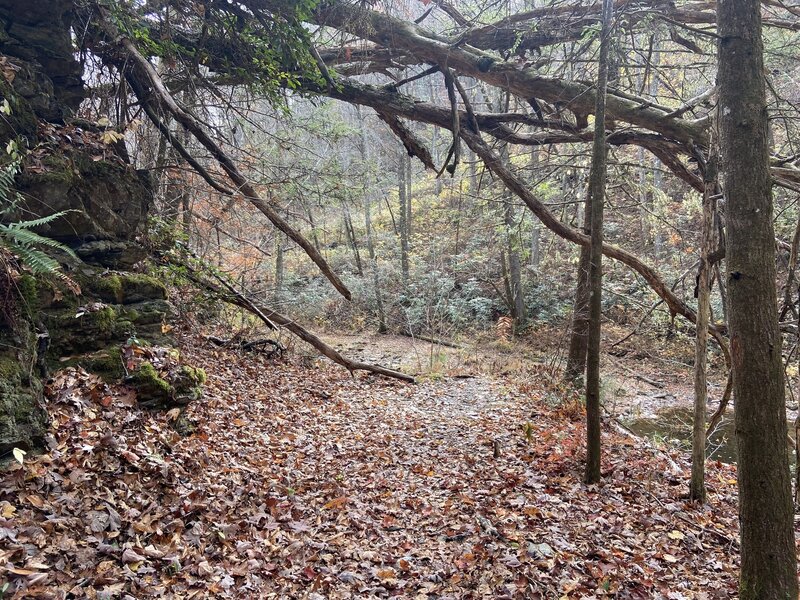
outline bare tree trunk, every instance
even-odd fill
[[[519,249],[518,237],[515,232],[516,226],[513,201],[511,191],[505,188],[502,190],[503,218],[505,229],[505,241],[507,260],[507,271],[506,284],[509,295],[509,300],[515,333],[521,328],[526,317],[525,313],[524,296],[521,277],[521,264]],[[508,150],[508,146],[504,144],[501,150],[501,156],[506,164],[510,164]]]
[[[411,240],[413,224],[412,195],[412,176],[413,172],[412,167],[411,156],[407,153],[405,153],[405,177],[406,199],[406,219],[407,243],[410,251],[411,247]]]
[[[504,215],[508,256],[509,277],[513,309],[514,333],[518,332],[524,324],[526,318],[526,314],[521,274],[521,264],[518,241],[514,231],[516,224],[513,209],[513,205],[510,192],[504,193],[505,199]]]
[[[530,245],[530,250],[529,265],[534,268],[538,268],[541,257],[541,252],[540,248],[541,242],[541,229],[539,220],[534,218],[532,226]],[[531,180],[531,184],[534,185],[537,178],[539,162],[539,152],[538,148],[532,148],[530,154]]]
[[[365,228],[367,247],[373,279],[373,284],[379,322],[378,333],[386,333],[388,330],[387,326],[379,273],[378,263],[373,236],[371,212],[373,197],[368,188],[365,192],[363,201]],[[360,130],[359,149],[365,180],[368,172],[368,164],[369,152],[367,142],[367,134],[361,107],[356,104],[355,108]]]
[[[591,233],[589,279],[589,326],[586,379],[587,453],[585,475],[586,483],[597,483],[601,477],[600,365],[602,274],[603,215],[607,170],[607,153],[605,127],[605,102],[608,74],[609,48],[611,44],[611,33],[613,10],[613,0],[603,0],[603,12],[599,59],[595,113],[595,125],[592,160],[589,189],[591,197]]]
[[[344,201],[342,202],[344,227],[347,241],[353,252],[357,273],[361,277],[363,277],[363,266],[357,240],[355,233],[349,208]]]
[[[285,272],[284,261],[284,246],[282,236],[276,232],[275,243],[275,273],[274,300],[275,304],[280,306],[282,299],[284,284],[284,276]]]
[[[469,193],[476,199],[479,191],[478,171],[477,167],[478,163],[478,158],[473,151],[469,150],[467,156],[468,162],[469,184]]]
[[[573,309],[570,343],[564,377],[565,381],[579,385],[583,383],[583,377],[585,373],[588,344],[589,318],[589,278],[590,246],[581,246],[577,274],[577,281]],[[588,236],[592,232],[590,227],[592,199],[587,195],[585,203],[583,232]]]
[[[638,195],[642,254],[646,257],[647,251],[651,245],[650,213],[652,209],[652,194],[648,189],[646,159],[646,153],[644,149],[640,147],[637,152],[637,157],[639,165],[638,172],[638,183],[639,191]]]
[[[306,206],[306,212],[311,228],[311,235],[314,246],[318,253],[321,253],[321,248],[318,234],[314,216],[314,212],[311,206]]]
[[[372,199],[368,193],[364,199],[364,207],[365,225],[367,241],[367,246],[370,259],[373,276],[373,283],[379,322],[379,333],[384,333],[388,331],[379,275],[377,256],[375,250],[373,238],[371,218],[371,209]]]
[[[650,194],[648,202],[656,214],[661,214],[661,206],[656,206],[655,199],[655,191],[663,191],[663,174],[661,170],[661,162],[658,158],[653,157],[652,162],[653,190]],[[665,239],[662,227],[656,227],[653,233],[653,258],[657,260],[663,255]]]
[[[712,149],[704,174],[706,188],[704,192],[703,204],[700,248],[701,252],[697,280],[696,296],[698,304],[696,322],[694,381],[694,398],[691,477],[689,494],[691,499],[702,503],[706,500],[705,477],[705,465],[707,389],[707,343],[710,314],[710,292],[711,268],[709,257],[713,249],[714,228],[713,224],[714,204],[714,195],[716,191],[716,159]]]
[[[778,325],[773,210],[769,161],[768,134],[760,2],[756,0],[731,0],[717,4],[719,47],[718,76],[720,142],[727,207],[726,256],[728,277],[729,316],[735,409],[735,426],[738,451],[738,475],[741,564],[739,596],[742,600],[794,599],[798,597],[797,567],[788,454],[784,380],[781,352],[782,340]]]
[[[398,162],[398,176],[399,208],[399,220],[398,224],[400,239],[401,261],[401,270],[404,289],[408,287],[409,279],[409,254],[408,231],[408,210],[407,205],[408,201],[406,171],[408,154],[402,149]]]

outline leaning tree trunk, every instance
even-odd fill
[[[591,172],[589,186],[591,199],[591,233],[589,279],[589,321],[586,384],[587,451],[585,478],[586,483],[597,483],[601,477],[600,368],[600,345],[601,327],[603,214],[607,169],[607,153],[605,129],[605,101],[608,77],[609,47],[611,43],[613,0],[603,0],[603,13],[600,46],[595,114],[595,125]]]
[[[727,0],[718,4],[719,63],[717,80],[719,97],[720,144],[727,204],[727,233],[726,248],[735,423],[738,452],[738,474],[741,565],[739,594],[742,600],[797,599],[798,591],[785,406],[781,334],[778,327],[773,212],[769,166],[768,127],[759,0]]]

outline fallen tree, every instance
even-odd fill
[[[313,347],[324,356],[347,369],[352,374],[360,370],[412,383],[417,382],[413,376],[381,366],[356,361],[346,357],[322,340],[315,334],[302,326],[292,319],[273,310],[254,298],[245,291],[237,289],[220,274],[213,272],[205,272],[199,259],[187,260],[174,254],[161,254],[161,259],[167,263],[180,267],[191,282],[220,300],[238,307],[252,314],[262,321],[267,327],[273,330],[282,327]]]

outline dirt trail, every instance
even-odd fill
[[[583,423],[578,399],[551,384],[546,366],[529,365],[525,380],[479,373],[488,364],[461,365],[478,373],[472,378],[429,377],[416,386],[349,373],[324,361],[277,361],[208,346],[199,338],[184,339],[184,358],[209,373],[205,398],[186,410],[197,429],[189,438],[178,437],[165,414],[144,411],[123,401],[127,392],[113,389],[96,401],[93,381],[77,376],[53,407],[52,452],[7,475],[0,489],[0,533],[5,537],[2,555],[14,588],[30,595],[113,597],[347,598],[586,598],[598,595],[625,598],[732,598],[736,589],[735,483],[730,467],[711,466],[709,476],[713,510],[683,502],[687,478],[684,461],[676,454],[671,458],[614,431],[604,431],[603,486],[582,485]]]

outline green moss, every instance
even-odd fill
[[[148,362],[143,362],[134,374],[130,377],[128,381],[136,390],[139,404],[146,407],[157,407],[166,405],[173,396],[174,392],[172,385],[160,376],[152,364]]]
[[[13,332],[0,327],[0,455],[4,454],[14,447],[30,448],[40,444],[48,422],[47,416],[41,406],[42,385],[34,370],[36,338],[26,321],[20,321]]]
[[[183,410],[173,424],[173,429],[180,435],[184,437],[190,436],[192,434],[196,431],[196,425],[187,417]]]
[[[110,347],[92,353],[71,357],[68,360],[50,361],[50,366],[55,370],[70,367],[80,366],[90,372],[98,375],[108,382],[112,382],[119,381],[125,374],[124,363],[121,346],[108,346]]]
[[[10,381],[14,381],[19,382],[20,378],[20,366],[19,361],[16,356],[10,354],[6,355],[0,355],[0,379]]]
[[[104,274],[92,273],[81,276],[77,279],[86,293],[96,296],[104,302],[127,305],[148,301],[162,300],[166,298],[167,292],[165,285],[155,278],[144,274],[122,273]]]
[[[206,383],[207,377],[205,370],[201,368],[185,365],[180,368],[181,375],[194,382],[198,385],[202,385]]]
[[[37,119],[28,102],[15,92],[13,88],[4,77],[0,77],[0,98],[8,101],[12,113],[0,119],[0,139],[4,145],[12,139],[17,139],[22,136],[28,138],[32,143],[35,139],[38,125]],[[25,147],[21,143],[20,147]]]
[[[206,372],[201,368],[192,367],[187,365],[182,365],[178,371],[171,376],[171,382],[174,388],[174,399],[177,404],[187,404],[202,397],[202,387],[206,380]]]
[[[39,297],[37,280],[32,276],[28,274],[24,274],[16,280],[16,286],[23,308],[30,314],[35,314],[39,308]]]
[[[111,341],[121,343],[136,332],[134,325],[121,310],[120,306],[105,306],[99,310],[85,312],[76,317],[76,312],[74,308],[45,311],[40,314],[51,335],[50,355],[58,357],[87,353],[107,347]]]
[[[123,294],[121,281],[119,276],[115,275],[108,275],[100,277],[94,277],[89,280],[85,286],[88,291],[97,295],[102,301],[110,302],[121,303]]]
[[[69,188],[72,185],[76,176],[74,165],[68,160],[62,156],[50,154],[44,157],[41,161],[45,168],[43,171],[37,171],[36,178],[42,182],[57,183]]]
[[[113,306],[106,306],[98,311],[91,313],[87,313],[87,315],[92,315],[91,319],[95,322],[100,333],[108,335],[113,334],[118,318],[118,312]]]
[[[126,304],[130,304],[148,300],[164,300],[167,296],[167,290],[165,285],[157,279],[149,275],[128,273],[120,278],[120,282],[122,294],[122,301]]]

